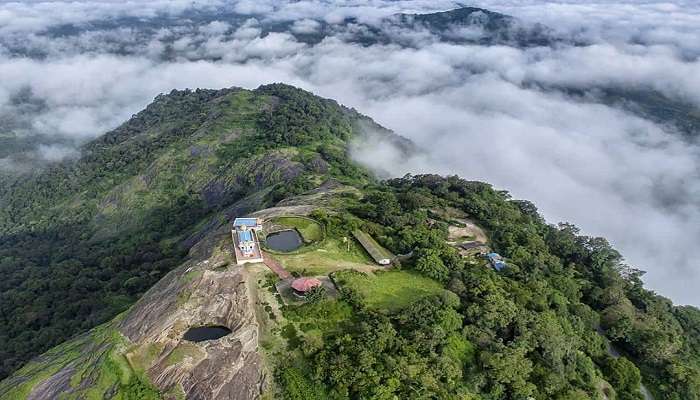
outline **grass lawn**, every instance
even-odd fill
[[[440,283],[416,273],[407,271],[389,271],[365,275],[342,271],[335,275],[338,284],[352,288],[361,294],[370,308],[381,310],[396,311],[423,297],[439,294],[444,290]]]
[[[323,239],[323,232],[320,224],[310,219],[292,216],[283,216],[283,217],[272,218],[272,222],[277,225],[282,225],[295,228],[299,231],[304,241],[307,243],[315,242]]]
[[[308,303],[295,306],[291,306],[285,309],[284,315],[287,320],[295,323],[300,332],[308,332],[314,330],[318,330],[324,334],[338,329],[339,325],[351,318],[352,314],[352,309],[350,305],[342,301],[338,301],[333,299],[328,299],[315,303]]]
[[[274,258],[278,260],[285,268],[291,272],[295,271],[309,275],[324,275],[336,271],[347,269],[356,269],[364,271],[370,271],[374,269],[374,262],[368,256],[358,243],[349,238],[349,252],[348,249],[348,243],[344,243],[340,240],[335,238],[327,238],[318,247],[311,250],[295,254],[274,254]]]

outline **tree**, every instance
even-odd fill
[[[445,265],[440,257],[440,253],[438,250],[427,248],[429,249],[420,249],[416,255],[415,269],[421,272],[427,276],[442,282],[445,282],[449,276],[449,270]]]
[[[499,398],[525,397],[533,395],[536,391],[535,386],[529,382],[529,376],[533,369],[533,362],[527,358],[527,348],[522,345],[515,345],[502,348],[494,352],[482,352],[481,359],[491,382],[491,393],[495,395],[503,396]]]
[[[625,357],[620,357],[616,358],[609,356],[604,359],[603,367],[603,371],[607,380],[612,384],[616,391],[620,400],[643,400],[643,397],[639,390],[641,382],[641,376],[638,368]]]
[[[319,285],[312,288],[305,294],[305,300],[309,303],[317,303],[326,298],[327,289],[323,285]]]

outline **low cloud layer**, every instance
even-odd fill
[[[601,89],[649,90],[700,110],[700,7],[693,2],[603,1],[582,5],[574,1],[477,1],[477,5],[511,14],[530,23],[543,22],[562,35],[582,40],[588,45],[520,48],[443,43],[424,32],[391,32],[411,39],[412,47],[389,44],[362,45],[348,42],[342,34],[331,35],[316,45],[302,42],[294,35],[315,33],[324,25],[352,17],[375,24],[393,13],[438,11],[453,8],[453,2],[356,0],[340,7],[324,1],[276,2],[271,1],[201,2],[198,11],[247,14],[239,19],[228,18],[191,24],[177,17],[191,2],[147,2],[142,10],[127,2],[102,1],[63,3],[20,2],[0,8],[0,121],[12,120],[12,133],[64,140],[32,150],[46,161],[74,156],[74,149],[64,141],[85,141],[117,126],[151,101],[159,93],[178,88],[243,86],[248,88],[279,81],[297,85],[357,109],[419,144],[426,152],[414,160],[392,160],[391,150],[371,142],[357,149],[356,157],[369,165],[397,176],[409,172],[437,172],[486,181],[536,203],[550,222],[571,221],[588,233],[608,237],[633,265],[648,271],[645,281],[653,289],[681,303],[700,304],[695,288],[700,282],[700,173],[700,148],[695,140],[679,135],[676,128],[602,100]],[[147,18],[165,15],[171,22],[117,27],[97,24],[93,21],[130,17]],[[45,36],[52,27],[91,22],[92,28],[58,38]],[[263,33],[269,21],[288,22],[289,32]],[[20,57],[11,50],[19,43],[41,56]],[[0,169],[9,164],[10,157],[0,157]]]

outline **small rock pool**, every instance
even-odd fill
[[[298,249],[303,243],[302,239],[297,230],[293,229],[286,230],[272,233],[266,237],[266,246],[272,250],[284,252],[289,252]]]
[[[200,327],[195,327],[191,328],[187,331],[183,337],[184,340],[195,342],[199,342],[218,339],[232,333],[231,329],[221,326],[204,326]]]

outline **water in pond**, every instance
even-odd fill
[[[202,327],[195,327],[191,328],[187,331],[183,337],[183,339],[189,341],[198,342],[218,339],[231,333],[231,330],[225,327],[221,326],[204,326]]]
[[[266,245],[271,249],[277,251],[287,252],[295,250],[301,246],[303,242],[299,233],[295,230],[285,230],[283,231],[277,232],[269,234],[266,238]]]

